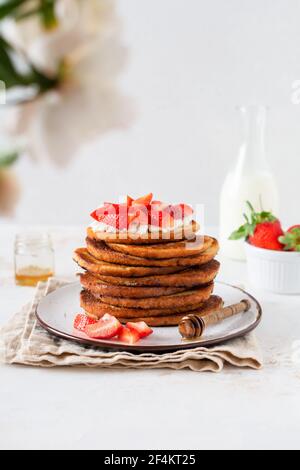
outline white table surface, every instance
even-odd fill
[[[300,447],[300,365],[293,356],[293,343],[300,340],[300,298],[295,296],[284,297],[257,291],[247,284],[246,267],[244,263],[222,260],[221,280],[237,283],[244,283],[261,302],[264,310],[263,322],[256,332],[266,359],[263,371],[244,370],[229,368],[219,374],[164,370],[146,371],[119,371],[79,369],[42,369],[0,365],[0,449],[194,449],[291,449]],[[15,287],[13,277],[13,239],[18,228],[1,225],[0,230],[0,327],[25,303],[31,299],[34,291],[30,288]],[[84,228],[58,228],[52,229],[56,250],[57,275],[70,278],[75,275],[76,267],[72,261],[72,250],[83,242]]]

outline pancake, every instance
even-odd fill
[[[104,303],[123,308],[159,309],[186,307],[187,306],[202,303],[206,300],[213,290],[213,286],[209,285],[210,286],[203,286],[196,289],[185,291],[181,293],[174,294],[167,296],[158,297],[142,299],[135,299],[103,296],[95,295],[95,298],[99,298]]]
[[[182,267],[141,267],[127,266],[109,263],[102,261],[96,259],[88,252],[86,248],[80,248],[75,251],[73,257],[74,261],[82,268],[88,271],[96,274],[112,276],[125,277],[141,277],[149,275],[155,275],[175,273],[185,269]]]
[[[123,233],[123,232],[112,233],[102,232],[94,232],[90,226],[87,230],[87,234],[89,238],[106,242],[130,245],[134,245],[157,244],[169,242],[171,240],[182,240],[194,238],[195,233],[196,233],[200,230],[200,226],[196,221],[192,221],[191,223],[183,228],[178,229],[170,231],[171,232],[163,233],[161,230],[157,232],[148,232],[144,235],[129,234],[128,232]]]
[[[209,300],[203,304],[201,308],[197,310],[183,314],[179,314],[169,315],[161,317],[143,317],[139,318],[139,321],[145,321],[149,326],[154,327],[160,327],[177,326],[183,317],[189,314],[197,314],[203,316],[208,315],[222,308],[224,304],[223,300],[217,296],[211,296]],[[123,318],[119,318],[120,321],[125,324],[129,321],[138,321],[134,318],[128,319]]]
[[[155,297],[166,296],[185,291],[187,289],[184,287],[179,288],[173,287],[132,287],[111,285],[99,280],[90,273],[86,273],[80,275],[81,284],[85,289],[89,291],[93,294],[115,297],[136,299],[141,298],[151,298]]]
[[[181,242],[167,243],[158,245],[138,246],[118,244],[116,243],[107,245],[115,251],[116,251],[141,258],[160,259],[181,258],[199,255],[204,253],[210,249],[213,249],[215,255],[218,250],[218,242],[210,237],[206,237],[198,236],[195,240],[190,242],[186,241]]]
[[[104,303],[100,300],[95,298],[91,293],[85,290],[80,293],[80,306],[94,318],[101,318],[106,312],[118,318],[134,318],[138,319],[143,317],[162,316],[184,313],[195,310],[201,307],[204,302],[208,300],[213,290],[213,283],[206,288],[205,293],[203,289],[202,301],[188,306],[182,306],[162,309],[162,308],[149,309],[135,308],[127,308],[110,305]]]
[[[99,260],[111,263],[132,266],[168,267],[173,266],[187,267],[194,266],[200,263],[203,259],[202,254],[198,255],[179,258],[159,259],[149,259],[131,255],[116,251],[103,242],[96,241],[88,238],[86,240],[88,252],[93,256]],[[213,245],[213,239],[207,237],[207,243],[204,245]],[[126,245],[118,245],[122,247]],[[183,246],[186,244],[183,241]]]
[[[139,287],[180,287],[191,288],[211,282],[214,280],[218,273],[220,268],[220,264],[217,260],[213,260],[208,263],[197,267],[185,270],[180,272],[167,275],[155,275],[136,278],[129,278],[100,275],[96,275],[95,277],[99,283],[105,282],[110,285],[132,287],[132,288]]]

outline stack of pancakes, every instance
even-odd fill
[[[134,239],[111,236],[88,229],[88,236],[86,240],[86,248],[77,249],[74,254],[74,259],[85,272],[79,276],[83,289],[81,293],[81,306],[89,317],[97,319],[108,313],[115,316],[123,323],[130,321],[144,321],[150,326],[166,326],[177,325],[182,317],[190,313],[196,313],[204,315],[218,309],[222,306],[222,299],[213,295],[214,281],[220,267],[219,262],[214,259],[219,249],[218,241],[213,238],[193,235],[191,239],[187,240],[185,232],[178,241],[178,235],[173,234],[173,240],[162,238],[154,240],[146,238]]]

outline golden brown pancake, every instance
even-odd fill
[[[208,300],[213,290],[213,284],[206,287],[206,289],[202,296],[202,301],[198,302],[193,305],[175,307],[171,308],[156,308],[152,309],[132,308],[127,308],[114,306],[103,303],[100,299],[96,299],[90,292],[83,290],[80,295],[81,307],[93,317],[96,318],[101,318],[106,312],[118,318],[139,318],[146,317],[171,315],[195,310],[201,307],[204,302]]]
[[[138,244],[136,245],[143,244],[141,245],[150,244],[158,244],[168,242],[171,240],[182,240],[194,238],[194,234],[200,230],[200,226],[196,221],[192,221],[189,225],[179,229],[164,233],[160,230],[159,232],[153,233],[148,232],[147,234],[143,235],[138,235],[120,232],[117,232],[116,234],[104,232],[94,232],[90,226],[87,230],[88,237],[97,240],[113,243],[133,245]]]
[[[181,258],[194,256],[198,256],[206,252],[210,249],[213,251],[215,256],[219,248],[217,241],[210,237],[206,237],[198,236],[195,241],[190,242],[186,241],[180,242],[168,243],[157,245],[126,245],[114,243],[107,245],[114,250],[125,254],[142,258],[163,260],[164,259]]]
[[[183,287],[132,287],[112,285],[100,281],[96,277],[89,273],[85,273],[80,275],[81,284],[83,288],[89,291],[93,294],[115,297],[136,299],[141,298],[145,299],[146,298],[166,296],[185,291],[187,289]]]
[[[178,272],[184,269],[183,267],[146,267],[136,266],[138,267],[114,264],[103,261],[98,260],[89,253],[86,248],[81,248],[74,251],[73,260],[82,268],[86,270],[95,274],[99,274],[103,275],[125,277],[141,277],[149,275],[154,275],[174,273]]]
[[[104,282],[110,285],[132,287],[132,288],[139,287],[180,287],[191,288],[211,282],[214,280],[218,273],[220,268],[220,264],[217,260],[213,260],[208,263],[197,267],[188,269],[180,272],[167,275],[155,275],[136,278],[127,278],[115,276],[95,275],[95,277],[100,283]]]
[[[196,289],[185,291],[182,293],[173,294],[168,296],[140,299],[121,298],[117,297],[100,296],[99,294],[94,295],[95,297],[100,299],[103,303],[123,308],[159,309],[186,307],[187,306],[202,303],[206,300],[211,293],[213,288],[210,286],[203,286]]]
[[[202,254],[179,258],[159,259],[139,258],[141,257],[126,254],[115,250],[109,247],[107,244],[87,238],[86,240],[88,252],[93,256],[99,260],[111,263],[132,266],[168,267],[173,266],[187,267],[194,266],[201,263],[203,259]],[[204,245],[213,244],[213,239],[207,237],[207,243]],[[119,245],[119,247],[123,247],[123,245]],[[181,245],[184,246],[185,242]]]
[[[142,317],[138,319],[138,321],[145,321],[149,326],[154,327],[158,327],[177,326],[183,317],[189,314],[197,314],[203,316],[208,315],[222,308],[224,304],[223,300],[217,296],[211,296],[209,300],[202,305],[199,309],[191,312],[187,312],[183,314],[179,314],[169,315],[161,317]],[[118,319],[124,324],[130,321],[136,322],[137,320],[136,318],[127,319],[123,318]]]

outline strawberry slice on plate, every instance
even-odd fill
[[[137,332],[139,336],[141,339],[146,337],[152,334],[153,332],[153,330],[148,326],[146,322],[142,321],[138,322],[128,322],[126,325],[126,327],[132,331]]]
[[[74,328],[80,331],[85,332],[87,326],[97,323],[97,320],[95,320],[91,318],[84,314],[77,314],[74,320]]]
[[[86,327],[85,332],[89,337],[96,339],[110,339],[118,335],[122,328],[122,326],[118,319],[113,316],[109,314],[105,314],[96,324],[90,325]]]
[[[140,337],[139,333],[135,330],[131,329],[126,326],[123,326],[120,331],[118,336],[118,340],[125,343],[129,344],[133,344],[137,343],[140,339]]]

